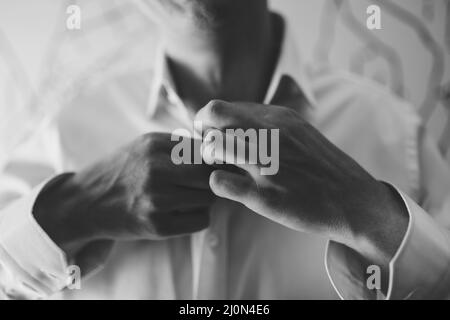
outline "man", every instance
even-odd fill
[[[164,48],[151,75],[148,71],[120,75],[104,83],[88,86],[37,134],[12,154],[1,175],[0,236],[0,283],[4,298],[33,297],[113,299],[118,298],[154,299],[161,298],[276,299],[329,298],[445,298],[450,290],[450,242],[448,233],[450,202],[450,173],[444,161],[421,128],[420,121],[410,106],[377,87],[353,77],[305,65],[295,52],[288,26],[280,16],[270,13],[262,0],[225,0],[165,1],[144,0],[137,3],[159,24]],[[193,120],[201,121],[205,128],[279,129],[279,172],[270,176],[261,176],[258,164],[237,164],[236,155],[205,141],[204,148],[215,149],[210,154],[229,165],[175,165],[170,156],[175,143],[169,134],[179,128],[192,128]],[[80,290],[65,290],[68,264],[79,265],[84,276]],[[377,289],[367,285],[369,265],[381,269],[381,287]],[[326,267],[322,262],[326,247]]]

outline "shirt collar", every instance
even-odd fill
[[[264,99],[264,104],[270,104],[279,89],[282,79],[286,76],[291,78],[301,90],[311,106],[315,103],[314,97],[308,77],[306,67],[299,52],[293,37],[289,24],[285,22],[284,25],[283,37],[277,64]],[[157,50],[156,55],[154,72],[152,85],[148,104],[147,113],[151,118],[159,108],[164,107],[168,102],[172,104],[182,105],[183,103],[177,94],[175,84],[169,69],[164,48],[161,44]]]

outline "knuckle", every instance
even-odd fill
[[[154,174],[150,173],[148,173],[147,179],[144,186],[145,190],[149,193],[148,198],[149,201],[152,202],[154,196],[150,195],[158,189],[158,183],[156,178],[155,180]]]
[[[151,186],[154,184],[156,179],[155,179],[158,175],[158,173],[157,162],[152,159],[148,159],[146,163],[146,172],[148,180],[148,185]]]
[[[152,192],[161,192],[163,186],[167,185],[167,178],[170,173],[167,169],[162,161],[152,158],[154,159],[147,159],[145,171],[142,172],[143,175],[146,175],[145,190]]]
[[[147,196],[146,197],[146,202],[148,207],[151,208],[151,211],[159,211],[163,209],[164,207],[164,201],[163,197],[159,194],[155,192],[148,192]]]
[[[208,103],[207,107],[207,111],[210,117],[214,118],[221,117],[225,112],[225,102],[220,100],[212,100]]]
[[[141,140],[143,144],[148,145],[152,143],[157,139],[157,135],[153,132],[148,132],[150,133],[146,133],[141,136],[140,135],[140,140]]]
[[[166,134],[158,132],[150,132],[152,133],[147,133],[142,136],[141,135],[141,140],[140,140],[144,146],[144,147],[149,155],[164,151],[168,145],[168,142],[170,138]]]
[[[153,154],[157,152],[159,148],[160,144],[160,143],[158,138],[159,137],[152,133],[153,134],[147,134],[150,135],[146,137],[146,147],[147,151],[149,154]]]

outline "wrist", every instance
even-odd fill
[[[371,262],[382,267],[388,268],[388,266],[400,246],[408,227],[409,219],[406,207],[397,191],[387,184],[377,181],[377,185],[374,189],[374,201],[365,208],[363,215],[365,222],[360,224],[355,233],[354,239],[352,247]]]
[[[33,215],[36,221],[47,234],[66,254],[71,255],[87,243],[89,238],[88,223],[80,213],[82,211],[79,204],[83,202],[83,197],[79,187],[74,182],[74,173],[65,173],[56,177],[47,183],[38,195],[33,208]]]

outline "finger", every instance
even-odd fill
[[[198,189],[205,190],[209,190],[209,176],[214,169],[206,164],[202,163],[203,164],[185,164],[175,165],[171,167],[167,175],[167,179],[173,183],[178,186]]]
[[[166,175],[169,181],[171,181],[178,185],[204,189],[209,189],[208,181],[212,168],[204,163],[203,163],[201,155],[201,147],[202,141],[198,139],[194,139],[183,137],[176,143],[167,154],[167,158],[164,158],[168,163],[165,169]]]
[[[172,134],[170,138],[171,141],[168,148],[166,153],[170,155],[174,163],[181,163],[179,162],[188,163],[195,163],[200,157],[200,149],[202,141],[202,137],[196,138],[192,138],[186,135],[191,133],[184,129],[176,129],[179,130],[185,130],[185,135]]]
[[[210,189],[206,190],[201,190],[186,188],[177,188],[172,197],[169,198],[169,200],[172,204],[172,208],[177,209],[191,208],[200,207],[210,206],[216,198]]]
[[[258,150],[257,146],[254,141],[247,142],[243,139],[233,134],[220,131],[216,129],[217,130],[211,130],[207,135],[202,145],[202,157],[206,164],[220,164],[225,163],[233,165],[252,174],[257,174],[259,169],[257,164],[258,156],[257,152]]]
[[[144,136],[143,140],[148,139],[152,141],[149,142],[149,152],[153,155],[167,155],[171,157],[174,163],[179,163],[182,159],[184,163],[194,163],[201,158],[200,153],[200,147],[202,142],[201,138],[192,138],[192,134],[189,130],[182,128],[174,130],[172,134],[167,133],[155,132],[150,133]]]
[[[210,186],[213,193],[219,197],[239,202],[249,207],[254,200],[256,196],[256,186],[253,180],[247,175],[242,175],[226,171],[221,170],[217,170],[211,173],[210,180]]]
[[[208,185],[208,190],[203,190],[174,186],[161,186],[158,190],[150,190],[151,205],[159,211],[166,211],[179,210],[188,208],[203,207],[210,206],[215,199],[215,196],[210,189]]]
[[[216,163],[210,165],[210,166],[212,169],[211,173],[216,170],[222,170],[235,173],[238,174],[246,174],[246,171],[238,167],[231,164],[224,163],[222,164],[214,164]],[[208,189],[209,187],[209,176],[208,178]]]
[[[156,159],[153,159],[152,166],[152,179],[150,182],[150,186],[155,185],[155,188],[162,186],[160,185],[179,186],[204,190],[209,190],[209,185],[208,183],[210,174],[213,170],[213,168],[203,162],[200,152],[199,153],[199,159],[196,163],[190,162],[175,162],[171,155],[163,155]]]
[[[210,218],[208,210],[205,208],[195,208],[193,209],[180,211],[176,211],[168,213],[163,213],[159,214],[153,218],[158,229],[156,230],[157,234],[163,237],[176,236],[181,235],[188,234],[200,231],[208,227],[210,222]]]
[[[245,129],[253,127],[257,127],[254,118],[257,113],[257,109],[265,107],[257,104],[245,103],[231,103],[220,100],[212,100],[197,113],[195,119],[195,123],[201,127],[193,128],[200,133],[206,132],[208,130],[214,128],[220,129],[233,128],[240,128]]]

